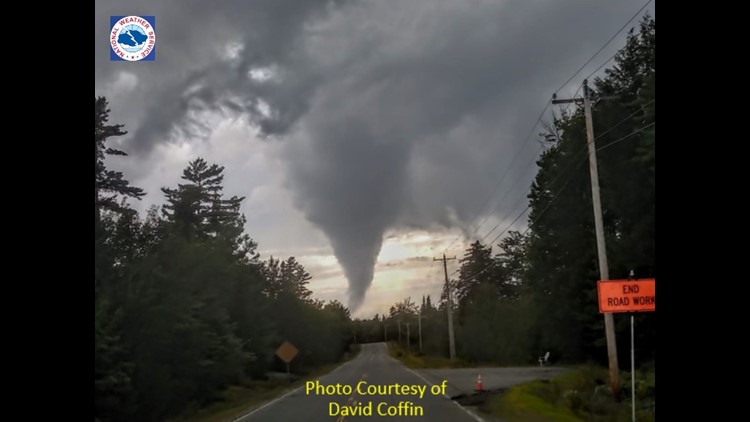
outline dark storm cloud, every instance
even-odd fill
[[[350,307],[359,307],[372,280],[373,270],[386,230],[407,227],[430,229],[459,226],[465,228],[501,175],[512,166],[493,212],[498,218],[514,211],[512,206],[528,189],[539,144],[532,142],[511,162],[525,135],[554,90],[639,8],[641,2],[535,1],[340,1],[261,1],[163,1],[154,6],[98,7],[97,31],[106,52],[106,15],[143,13],[157,15],[157,62],[128,64],[127,70],[139,76],[139,91],[124,104],[137,128],[129,145],[144,154],[179,130],[196,137],[209,128],[201,127],[200,110],[240,113],[265,133],[284,140],[283,156],[297,207],[326,234],[349,281]],[[104,84],[120,67],[101,58],[97,62],[97,81]],[[248,77],[250,69],[273,67],[273,80],[264,82]],[[234,60],[221,59],[220,52],[230,41],[242,46]]]
[[[131,109],[122,113],[127,120],[138,122],[129,146],[134,153],[148,154],[155,144],[170,139],[174,134],[195,137],[206,134],[197,112],[208,111],[245,112],[253,123],[261,125],[267,134],[281,133],[299,117],[315,84],[313,72],[286,72],[286,68],[295,69],[295,62],[301,59],[298,44],[306,23],[315,18],[325,16],[328,9],[335,8],[339,1],[323,0],[298,1],[294,0],[220,0],[216,1],[194,0],[151,1],[138,0],[125,3],[105,4],[97,3],[96,14],[97,49],[96,70],[97,87],[114,77],[117,71],[134,72],[144,83],[136,93]],[[148,63],[132,63],[110,62],[107,33],[110,15],[140,14],[156,16],[156,61]],[[284,84],[271,87],[248,77],[250,69],[281,63],[285,79]],[[267,119],[259,109],[259,99],[266,97],[278,110],[273,119]],[[228,43],[236,43],[242,47],[236,60],[222,59],[222,53]]]

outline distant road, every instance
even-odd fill
[[[570,371],[570,369],[557,367],[535,367],[493,367],[471,368],[439,369],[421,369],[416,371],[430,382],[437,383],[444,379],[448,379],[448,387],[446,393],[449,397],[453,398],[463,395],[470,395],[474,393],[476,386],[477,376],[481,375],[484,390],[497,390],[507,388],[511,386],[541,379],[548,379]]]
[[[370,420],[407,421],[468,422],[484,420],[473,412],[465,409],[442,394],[434,395],[429,392],[433,384],[421,375],[412,371],[388,355],[385,343],[363,344],[358,356],[318,380],[322,386],[330,385],[332,390],[338,382],[341,386],[350,386],[353,391],[348,395],[306,395],[305,385],[237,419],[237,422],[274,421],[366,421]],[[394,392],[384,395],[363,395],[356,392],[356,385],[364,380],[367,384],[361,384],[363,388],[397,384],[411,386],[416,386],[417,392],[424,387],[424,397],[409,395],[400,395]],[[352,416],[330,415],[329,412],[355,402],[372,403],[372,416]],[[378,416],[378,404],[381,412],[391,412],[392,416]],[[416,416],[421,411],[423,416]],[[331,401],[337,405],[330,406]]]

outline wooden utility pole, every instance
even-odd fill
[[[423,350],[422,349],[422,338],[421,321],[422,317],[421,312],[421,308],[418,317],[418,322],[419,342],[419,348],[420,354]]]
[[[450,258],[446,258],[444,253],[442,259],[438,258],[432,259],[435,261],[443,261],[444,266],[445,282],[447,301],[448,331],[449,337],[449,341],[450,359],[455,361],[455,344],[453,324],[452,311],[452,303],[450,285],[448,277],[447,268],[447,260],[456,260],[456,257]]]
[[[407,322],[406,324],[407,330],[407,352],[410,352],[410,333],[409,329],[410,323]]]
[[[593,127],[589,87],[586,79],[583,83],[583,98],[564,99],[558,100],[554,95],[552,104],[571,103],[584,104],[590,174],[598,256],[601,280],[609,280],[609,275],[604,232],[603,227],[602,212],[595,141]],[[613,313],[604,313],[605,329],[609,363],[609,369],[612,392],[616,396],[619,390],[619,370],[613,317]]]

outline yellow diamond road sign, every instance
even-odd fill
[[[280,359],[286,363],[291,362],[298,353],[298,349],[288,341],[284,341],[278,349],[277,348],[276,354]]]

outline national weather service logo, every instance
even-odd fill
[[[155,20],[154,16],[110,16],[110,29],[109,40],[111,49],[110,54],[111,61],[155,61],[155,55],[156,36],[155,31]]]

